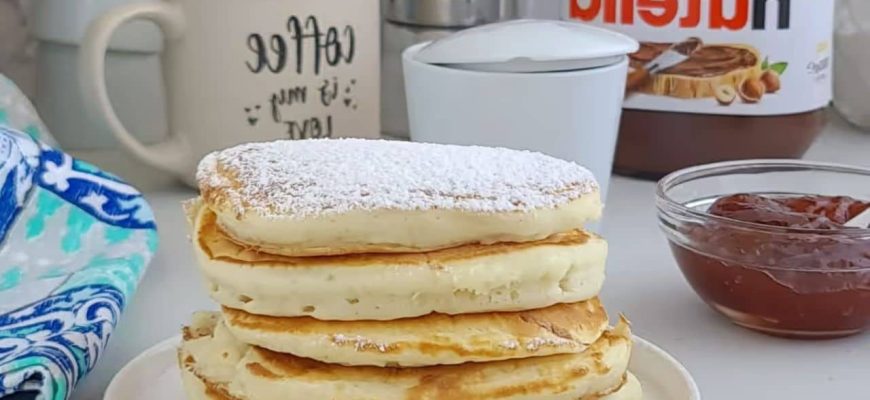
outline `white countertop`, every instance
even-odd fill
[[[685,283],[656,224],[653,200],[654,183],[617,177],[612,181],[603,227],[611,249],[603,298],[612,315],[622,311],[632,320],[635,333],[659,345],[683,362],[697,380],[705,400],[762,399],[817,400],[822,399],[867,399],[870,379],[870,334],[830,341],[797,341],[771,338],[736,327],[709,309]],[[163,339],[177,334],[194,310],[216,308],[203,290],[187,237],[187,230],[179,202],[195,195],[191,190],[177,188],[147,192],[156,214],[160,231],[161,247],[124,315],[102,360],[71,398],[75,400],[98,400],[114,373],[140,352]],[[870,134],[857,132],[837,119],[805,158],[870,166]]]

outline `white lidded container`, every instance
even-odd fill
[[[381,0],[381,7],[383,15],[381,38],[381,75],[386,78],[381,80],[381,124],[382,134],[387,138],[408,139],[409,132],[404,85],[402,74],[402,51],[413,44],[440,39],[461,30],[485,24],[516,18],[515,0]]]
[[[627,55],[639,49],[636,41],[622,34],[574,22],[543,20],[516,20],[468,29],[442,39],[409,47],[403,54],[411,141],[471,145],[497,146],[536,151],[583,165],[593,172],[601,184],[602,195],[606,195],[613,162],[628,65]]]

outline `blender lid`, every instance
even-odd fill
[[[418,61],[452,68],[493,72],[549,72],[596,68],[614,64],[623,60],[627,54],[637,51],[639,45],[637,41],[623,34],[575,22],[548,20],[531,20],[527,19],[496,23],[463,30],[428,44],[413,57]]]

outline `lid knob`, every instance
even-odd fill
[[[524,19],[490,24],[463,30],[428,44],[414,57],[417,61],[454,68],[495,72],[548,72],[595,68],[621,62],[627,54],[637,51],[639,44],[634,39],[619,33],[576,22],[564,21]]]

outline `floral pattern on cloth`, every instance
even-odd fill
[[[118,178],[52,147],[41,139],[53,142],[29,104],[10,103],[6,79],[0,76],[0,397],[25,394],[27,399],[58,400],[69,398],[77,383],[96,365],[127,302],[133,294],[157,247],[156,227],[151,209],[138,191]]]

